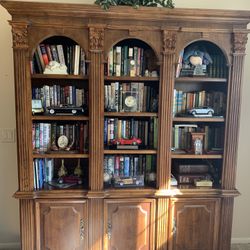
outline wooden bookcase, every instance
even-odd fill
[[[226,250],[230,249],[231,231],[234,199],[239,193],[235,186],[235,179],[241,93],[242,72],[248,31],[247,26],[250,20],[250,12],[246,11],[146,8],[114,7],[107,11],[93,5],[0,1],[12,16],[11,22],[14,54],[19,188],[15,195],[20,202],[21,242],[23,250],[40,249],[66,250],[71,249],[161,249],[178,250],[189,249]],[[44,74],[38,51],[44,45],[48,47],[45,54],[50,61],[57,57],[47,51],[62,44],[69,75]],[[42,99],[45,109],[52,105],[84,103],[86,112],[76,115],[52,115],[47,113],[32,115],[32,99]],[[79,184],[65,188],[48,184],[48,169],[53,170],[51,175],[58,178],[63,163],[69,176],[74,175],[76,166],[80,165],[81,175]],[[197,48],[212,59],[205,70],[198,67],[193,71],[188,68],[189,61],[184,63],[188,53]],[[213,187],[198,187],[189,183],[193,177],[177,172],[180,166],[189,167],[190,174],[210,174],[213,180]],[[141,146],[121,149],[111,145],[113,139],[118,140],[123,137],[138,137],[143,140]],[[187,110],[197,106],[209,105],[215,110],[212,117],[195,117],[187,114]],[[118,177],[140,176],[145,183],[141,186],[116,186]],[[203,150],[200,155],[194,153],[191,138],[191,132],[203,133]],[[66,135],[68,151],[57,140],[62,135]],[[171,186],[171,173],[176,175],[179,183],[177,187]],[[205,165],[206,170],[196,170]]]

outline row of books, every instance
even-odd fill
[[[173,169],[172,167],[172,172],[176,179],[179,185],[180,184],[189,184],[193,185],[197,183],[197,181],[204,180],[208,181],[199,185],[206,186],[211,186],[212,184],[211,180],[213,179],[212,171],[211,171],[213,167],[212,164],[202,163],[192,163],[190,164],[174,164]]]
[[[224,56],[222,54],[220,55],[213,55],[212,53],[211,57],[213,61],[213,63],[208,65],[207,74],[208,72],[208,77],[214,77],[223,78],[227,78],[228,74],[228,70],[227,63]]]
[[[192,142],[191,133],[194,132],[203,132],[204,134],[203,145],[203,149],[208,152],[209,151],[216,149],[220,149],[220,152],[221,151],[224,145],[224,128],[221,126],[215,126],[217,125],[211,126],[206,125],[202,126],[199,126],[195,124],[176,124],[173,128],[173,137],[172,135],[173,140],[172,144],[175,149],[178,149],[189,150],[193,147]]]
[[[129,112],[157,112],[158,108],[158,91],[155,87],[145,85],[143,82],[137,82],[125,83],[113,82],[109,85],[105,85],[104,90],[104,107],[106,111],[119,112],[124,112],[122,111]],[[130,99],[130,102],[127,101]]]
[[[140,144],[144,147],[153,148],[157,149],[158,123],[158,119],[157,117],[153,117],[148,120],[138,120],[133,118],[129,120],[127,119],[109,118],[105,118],[104,123],[104,144],[106,145],[110,145],[112,140],[116,139],[125,138],[133,138],[131,137],[139,138],[142,140],[142,144]]]
[[[81,153],[86,153],[88,150],[88,123],[80,123],[78,122],[74,124],[68,124],[46,123],[32,123],[32,140],[33,150],[35,153],[56,152],[61,149],[59,144],[58,146],[58,138],[63,135],[67,136],[68,142],[66,146],[67,151],[75,151]]]
[[[144,48],[136,47],[130,47],[127,45],[123,46],[116,46],[111,49],[108,56],[108,75],[111,76],[144,76],[145,74],[146,67],[145,52]]]
[[[156,173],[156,156],[154,155],[106,155],[104,158],[104,172],[108,172],[110,174],[115,177],[135,177],[139,175],[143,175],[146,177],[147,174],[152,172]]]
[[[31,70],[33,74],[38,73],[42,74],[44,72],[46,65],[48,65],[50,61],[55,61],[59,63],[67,66],[67,70],[68,74],[75,75],[87,75],[86,68],[85,51],[78,45],[73,45],[51,44],[45,44],[41,43],[43,44],[38,45],[34,53],[33,60],[32,59]]]
[[[76,88],[76,86],[72,85],[61,86],[59,85],[45,85],[41,87],[33,87],[32,90],[32,99],[41,99],[43,104],[44,108],[63,105],[71,105],[79,107],[85,105],[87,105],[88,101],[88,92],[86,89],[82,88]]]
[[[181,90],[174,89],[173,104],[173,115],[179,114],[183,114],[187,113],[188,110],[193,108],[196,107],[208,106],[214,109],[214,114],[217,115],[221,115],[225,114],[226,106],[226,95],[224,92],[220,91],[205,91],[205,90],[193,92],[185,92]]]
[[[44,184],[44,182],[48,182],[52,181],[54,174],[54,159],[34,159],[33,162],[34,183],[34,189],[39,189],[43,188]]]

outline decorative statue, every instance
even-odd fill
[[[201,47],[197,45],[191,45],[185,52],[183,58],[184,65],[185,64],[192,64],[193,66],[202,65],[206,65],[211,64],[213,63],[212,59],[204,47]]]
[[[61,64],[56,61],[50,61],[48,65],[47,64],[43,73],[46,74],[68,74],[67,71],[67,66],[63,64]]]

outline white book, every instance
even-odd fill
[[[78,75],[79,73],[80,56],[80,47],[79,45],[75,45],[75,48],[74,53],[75,53],[74,60],[74,75]]]
[[[121,76],[121,46],[117,46],[116,49],[116,76]]]
[[[106,111],[108,108],[108,85],[105,85],[104,88],[104,107]]]
[[[111,76],[113,75],[113,64],[114,66],[113,57],[113,48],[112,48],[109,53],[108,58],[108,75]]]

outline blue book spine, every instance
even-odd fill
[[[44,163],[43,159],[40,159],[39,164],[39,188],[42,188],[43,186],[44,179],[44,175],[43,170],[44,172],[43,168],[44,170]]]
[[[125,156],[124,159],[124,177],[129,177],[130,163],[130,157],[129,156]]]

